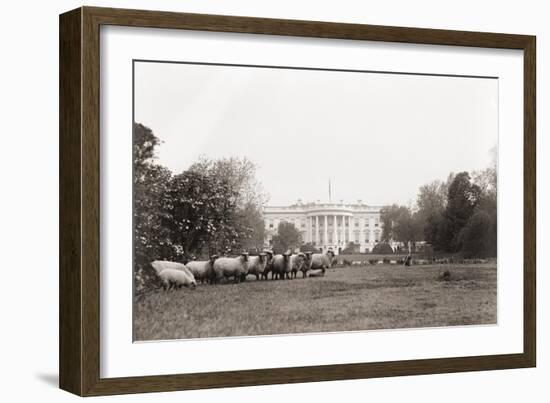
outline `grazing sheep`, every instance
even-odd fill
[[[291,255],[288,264],[290,271],[290,278],[294,280],[297,276],[297,272],[301,270],[306,260],[306,255],[301,252],[295,255]],[[288,270],[287,272],[287,279],[288,277]]]
[[[256,275],[256,280],[258,280],[262,277],[267,266],[268,261],[268,257],[266,253],[261,253],[257,256],[253,256],[249,258],[248,269],[248,274]]]
[[[201,283],[208,282],[212,282],[212,277],[213,279],[214,273],[213,267],[214,261],[219,257],[216,255],[212,255],[209,260],[205,261],[191,261],[186,264],[186,266],[192,273],[197,281],[201,280]]]
[[[265,253],[267,258],[266,265],[262,274],[261,278],[267,281],[269,272],[272,272],[273,261],[273,257],[274,257],[273,251],[269,250],[264,250],[264,254]]]
[[[163,270],[168,269],[178,270],[186,272],[191,275],[193,275],[193,274],[184,264],[176,262],[166,261],[155,261],[151,263],[151,265],[154,269],[157,275],[159,275]]]
[[[286,271],[288,267],[288,263],[290,259],[290,253],[283,254],[279,254],[274,256],[272,262],[272,268],[271,266],[272,275],[271,279],[284,279]]]
[[[164,291],[174,288],[175,289],[179,289],[183,286],[189,287],[194,290],[196,286],[196,282],[193,275],[183,270],[174,269],[168,268],[164,268],[158,275],[163,284]]]
[[[213,265],[214,275],[214,282],[219,282],[223,278],[228,278],[233,277],[235,283],[237,283],[244,280],[248,272],[248,253],[242,253],[241,256],[230,258],[232,257],[221,257],[215,260]]]
[[[303,274],[303,277],[306,277],[307,271],[320,269],[322,271],[322,275],[324,275],[326,270],[331,267],[335,259],[335,255],[333,251],[329,250],[324,254],[319,253],[311,254],[309,251],[306,255],[306,260],[304,265],[303,263],[301,270]]]

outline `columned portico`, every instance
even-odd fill
[[[380,222],[380,207],[372,207],[359,202],[355,204],[335,203],[322,204],[318,202],[305,204],[300,203],[286,207],[264,207],[264,219],[267,231],[266,246],[270,245],[272,238],[281,222],[289,222],[294,224],[301,233],[303,243],[311,243],[317,248],[324,252],[331,249],[337,254],[346,247],[349,242],[358,243],[359,252],[371,251],[375,244],[379,240],[382,226],[378,229]]]

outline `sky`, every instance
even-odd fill
[[[332,202],[361,200],[370,205],[409,204],[415,201],[419,187],[436,179],[446,180],[448,173],[483,169],[491,165],[491,150],[498,144],[498,79],[289,69],[141,62],[136,62],[134,73],[134,120],[150,128],[162,142],[157,153],[159,163],[178,173],[186,169],[202,155],[212,158],[247,157],[257,165],[257,178],[269,196],[269,205],[285,205],[297,202],[328,201],[328,181],[332,181]]]

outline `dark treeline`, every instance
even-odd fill
[[[395,205],[385,207],[382,211],[382,220],[384,224],[384,239],[414,244],[419,241],[427,241],[436,252],[459,254],[466,258],[476,258],[497,257],[497,178],[495,157],[494,165],[482,171],[466,172],[449,175],[447,181],[435,181],[420,187],[415,206],[410,207]]]
[[[165,167],[157,163],[155,152],[161,142],[150,129],[136,122],[133,128],[134,185],[133,190],[134,240],[134,274],[138,291],[150,284],[154,276],[148,264],[155,260],[167,260],[185,262],[191,259],[205,257],[212,253],[220,254],[261,249],[263,245],[265,229],[260,209],[265,201],[265,195],[255,177],[256,166],[246,158],[232,158],[213,160],[202,157],[185,171],[175,174]]]

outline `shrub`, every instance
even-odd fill
[[[349,242],[346,246],[342,251],[341,253],[346,255],[359,253],[360,249],[360,247],[359,245],[354,243],[355,242]]]
[[[320,253],[322,252],[311,243],[307,243],[300,246],[300,252],[307,252]]]
[[[387,243],[382,242],[375,245],[372,251],[372,253],[379,254],[393,254],[393,250],[389,244]]]

